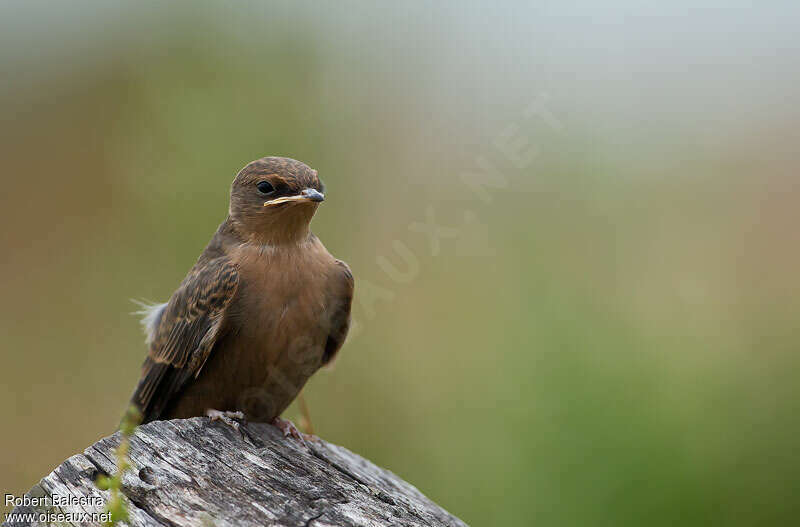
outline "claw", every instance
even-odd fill
[[[291,421],[277,417],[270,423],[277,428],[283,432],[284,437],[292,436],[301,442],[307,448],[309,448],[303,435]]]
[[[220,411],[213,409],[208,409],[206,412],[206,416],[212,421],[221,421],[232,428],[240,434],[244,440],[245,434],[242,429],[239,421],[246,424],[244,414],[240,411]]]

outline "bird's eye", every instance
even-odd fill
[[[262,181],[257,184],[258,191],[264,194],[268,194],[274,191],[274,187],[273,186],[270,182],[266,181]]]

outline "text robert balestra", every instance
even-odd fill
[[[58,495],[35,497],[37,496],[16,496],[12,494],[4,494],[4,500],[5,506],[12,506],[17,507],[21,506],[38,507],[62,507],[69,506],[92,507],[102,507],[105,503],[105,499],[101,496],[76,496],[72,495],[62,496]]]

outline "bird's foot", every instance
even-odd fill
[[[291,436],[300,441],[305,446],[308,448],[305,435],[300,432],[297,428],[290,420],[286,420],[276,416],[271,423],[271,424],[279,429],[283,434],[285,438]]]
[[[232,428],[240,434],[243,440],[249,440],[255,447],[260,448],[264,446],[262,441],[251,433],[247,428],[247,421],[242,411],[220,411],[212,409],[208,409],[205,414],[212,421],[221,421]]]
[[[221,411],[213,409],[208,409],[205,416],[209,417],[210,421],[220,421],[229,426],[239,433],[244,440],[245,435],[241,425],[246,423],[244,414],[240,411]]]

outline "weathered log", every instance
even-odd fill
[[[129,525],[138,526],[338,526],[465,526],[463,522],[434,503],[405,481],[344,448],[321,441],[309,441],[304,445],[295,439],[285,437],[273,426],[260,423],[248,423],[246,439],[226,425],[203,418],[148,423],[139,427],[131,438],[130,459],[134,468],[124,473],[122,490],[130,504]],[[48,497],[36,506],[20,505],[11,514],[33,514],[38,516],[2,524],[7,525],[40,525],[38,514],[77,513],[101,513],[110,493],[98,489],[93,482],[99,474],[116,473],[114,450],[121,440],[118,433],[100,441],[67,460],[31,489],[27,498]],[[76,525],[93,525],[87,516],[76,521],[73,514],[71,518]]]

